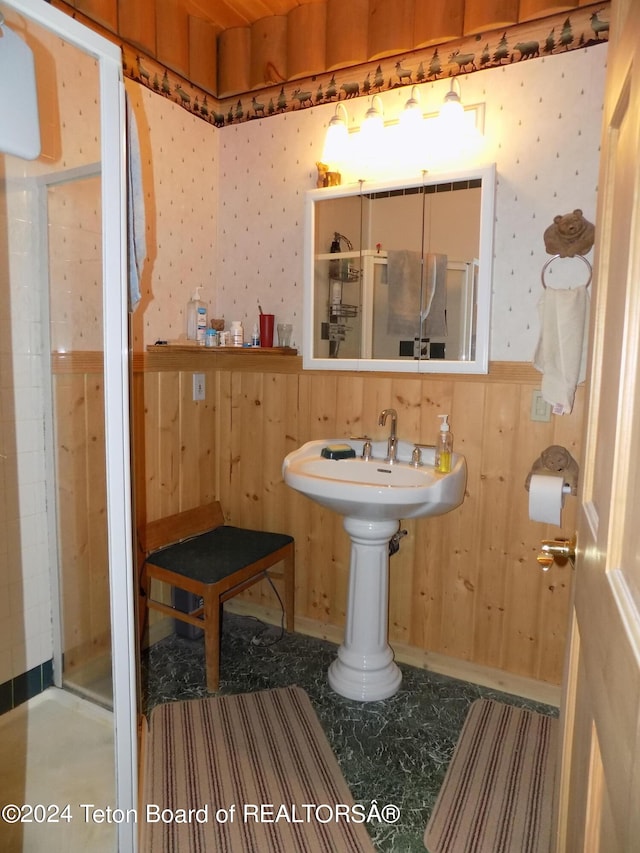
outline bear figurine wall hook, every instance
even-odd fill
[[[593,246],[595,237],[595,226],[583,217],[582,210],[576,209],[571,213],[555,216],[552,224],[544,231],[544,242],[547,253],[561,257],[573,257],[587,254]]]

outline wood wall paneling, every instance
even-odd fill
[[[218,40],[218,97],[224,97],[247,91],[251,89],[250,74],[251,31],[249,27],[240,27],[225,30],[220,33]]]
[[[296,540],[298,618],[317,635],[340,635],[344,622],[351,547],[340,517],[287,487],[282,480],[281,462],[289,451],[312,439],[367,434],[382,440],[388,431],[377,426],[379,412],[390,405],[397,409],[400,436],[425,443],[435,441],[438,413],[450,412],[455,448],[466,455],[468,471],[465,501],[457,510],[438,518],[402,521],[408,532],[390,563],[389,638],[418,662],[439,656],[555,685],[561,680],[571,581],[571,567],[555,565],[545,574],[535,561],[540,539],[574,533],[577,498],[567,498],[562,529],[529,521],[525,477],[536,458],[548,444],[564,444],[579,461],[584,392],[579,387],[573,414],[542,423],[529,420],[531,394],[540,378],[529,366],[503,366],[487,377],[415,376],[302,371],[299,358],[267,359],[185,353],[159,355],[134,360],[133,399],[133,448],[136,520],[154,519],[219,498],[228,523],[291,533]],[[57,362],[55,380],[56,408],[58,413],[63,560],[72,570],[65,606],[78,617],[67,645],[77,649],[106,642],[108,594],[104,524],[104,441],[101,435],[102,387],[90,357],[74,365],[67,357]],[[277,616],[281,607],[266,581],[243,594],[247,607]],[[205,373],[206,401],[192,401],[192,373]]]
[[[563,12],[568,12],[575,8],[579,4],[570,0],[538,0],[520,0],[518,20],[521,22],[533,20]]]
[[[118,32],[122,39],[141,48],[152,56],[155,56],[156,48],[156,5],[155,0],[137,0],[133,4],[127,0],[118,0]]]
[[[189,72],[190,53],[189,48],[189,19],[183,4],[177,0],[160,0],[156,5],[156,50],[155,54],[162,63],[183,76],[187,76]],[[190,97],[185,89],[183,97]]]
[[[555,566],[545,575],[534,560],[540,539],[560,531],[529,521],[524,480],[529,469],[546,445],[560,442],[579,456],[581,409],[579,402],[573,415],[544,424],[529,420],[530,397],[537,377],[528,370],[504,369],[502,382],[488,377],[456,378],[320,373],[252,369],[219,370],[219,416],[220,498],[231,523],[287,531],[296,537],[297,579],[297,612],[300,618],[328,628],[344,625],[350,544],[339,517],[284,486],[281,475],[282,460],[290,449],[315,438],[368,434],[382,439],[388,430],[377,427],[378,412],[390,405],[397,408],[400,434],[424,443],[435,439],[438,413],[450,411],[455,445],[466,456],[469,470],[466,501],[455,511],[440,518],[402,522],[408,533],[390,564],[390,634],[392,642],[424,652],[438,654],[556,684],[560,681],[571,573],[567,567]],[[279,610],[270,589],[264,584],[247,597],[256,606]],[[564,519],[567,536],[572,532],[574,510],[568,501]],[[150,416],[148,429],[159,420]]]
[[[287,80],[287,34],[288,20],[287,15],[265,17],[251,25],[250,52],[250,83],[252,89],[259,88]]]
[[[189,16],[188,22],[189,26],[189,79],[207,92],[213,95],[217,95],[217,31],[211,24],[197,17]]]
[[[314,75],[325,70],[326,66],[326,52],[325,54],[327,6],[326,2],[311,2],[293,8],[288,14],[287,39],[287,63],[288,79],[293,80]]]
[[[413,48],[414,24],[414,6],[415,0],[397,0],[393,3],[383,0],[370,0],[369,9],[369,30],[368,34],[369,44],[369,59],[372,60],[409,51]]]
[[[90,18],[108,29],[114,33],[118,33],[118,0],[75,0],[75,8]]]
[[[463,33],[463,25],[465,0],[433,0],[429,3],[416,2],[415,7],[413,48],[418,48],[446,42],[450,40],[460,38]]]
[[[366,62],[368,57],[368,36],[369,0],[328,0],[327,5],[326,40],[326,71],[335,70]]]
[[[58,376],[54,384],[56,428],[56,479],[58,490],[58,511],[62,608],[65,614],[63,640],[66,671],[110,650],[110,614],[107,539],[103,383],[100,375],[78,373]]]
[[[454,51],[473,52],[472,36],[497,37],[512,26],[508,41],[543,41],[550,28],[561,26],[564,16],[573,10],[572,24],[582,28],[571,49],[577,49],[583,41],[589,45],[594,35],[588,18],[599,15],[604,22],[611,18],[609,0],[597,5],[590,0],[432,0],[428,4],[422,0],[312,0],[292,6],[290,2],[265,2],[258,19],[255,5],[245,15],[223,3],[204,20],[201,7],[178,0],[49,0],[54,5],[124,47],[126,76],[150,86],[149,67],[161,77],[168,68],[172,92],[182,87],[186,97],[174,94],[173,99],[186,109],[210,122],[212,110],[238,121],[250,117],[250,109],[233,116],[237,103],[229,100],[264,87],[264,99],[258,98],[258,105],[277,100],[282,87],[287,110],[313,106],[313,96],[299,102],[298,95],[321,91],[337,70],[363,65],[386,58],[384,73],[388,85],[407,84],[409,77],[395,74],[393,56],[403,69],[403,54],[455,42]],[[210,94],[217,99],[204,114],[194,108],[194,101]],[[217,31],[217,52],[211,45]],[[286,18],[286,46],[282,22]],[[593,7],[591,17],[582,7]],[[447,73],[457,73],[454,64]],[[541,20],[539,27],[529,23]],[[326,80],[313,79],[326,74]]]
[[[466,36],[501,27],[511,26],[517,22],[518,18],[519,5],[518,0],[465,0],[464,31]]]

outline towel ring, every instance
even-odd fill
[[[543,266],[541,272],[541,280],[543,288],[547,289],[547,285],[545,281],[545,273],[547,269],[554,260],[558,259],[562,255],[556,254],[547,261]],[[584,286],[588,288],[591,282],[593,271],[590,262],[582,255],[577,254],[571,257],[580,258],[588,268],[589,274],[588,280]]]

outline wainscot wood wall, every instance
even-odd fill
[[[297,540],[296,626],[299,631],[340,641],[344,625],[349,563],[349,542],[340,517],[285,486],[280,469],[285,455],[308,440],[364,434],[381,439],[387,432],[377,426],[379,412],[386,407],[397,408],[400,438],[432,444],[438,431],[437,413],[450,412],[455,449],[465,454],[468,465],[467,493],[463,505],[444,517],[401,522],[408,533],[390,564],[390,640],[399,659],[443,671],[487,670],[508,688],[514,679],[557,686],[561,682],[571,583],[571,566],[554,564],[545,574],[535,560],[541,539],[574,533],[577,498],[568,498],[563,516],[563,530],[529,521],[525,479],[535,459],[550,444],[564,445],[579,461],[583,414],[583,388],[579,389],[573,414],[542,423],[530,420],[531,393],[540,384],[540,375],[526,363],[496,363],[488,376],[410,376],[395,374],[303,371],[299,357],[206,351],[154,352],[134,356],[133,396],[136,511],[138,521],[154,519],[217,498],[222,502],[228,523],[290,533]],[[279,622],[280,606],[266,581],[244,593],[244,610]],[[192,401],[192,373],[205,374],[206,401]]]
[[[65,674],[105,654],[110,654],[111,647],[107,529],[106,481],[104,417],[104,389],[101,353],[82,353],[77,356],[69,354],[54,357],[53,365],[54,375],[53,379],[56,455],[56,480],[58,491],[59,564],[63,621],[63,647],[65,659]]]
[[[344,623],[350,546],[339,516],[318,506],[283,484],[281,468],[284,455],[310,439],[367,434],[379,439],[387,433],[377,426],[378,413],[389,405],[397,409],[400,437],[429,444],[436,437],[438,413],[450,412],[455,448],[466,455],[468,466],[467,492],[463,506],[440,518],[402,521],[408,533],[390,564],[390,639],[399,660],[553,700],[562,675],[572,569],[555,564],[545,574],[535,560],[541,539],[574,533],[577,498],[567,498],[562,529],[528,521],[525,478],[534,461],[549,444],[564,444],[579,461],[584,389],[579,389],[573,414],[544,423],[530,421],[531,396],[541,377],[531,366],[515,363],[492,364],[489,376],[433,376],[303,371],[298,356],[157,351],[134,356],[132,394],[135,506],[138,523],[220,498],[229,523],[287,532],[297,539],[296,626],[298,631],[340,642]],[[59,417],[62,561],[71,570],[64,591],[64,608],[74,613],[74,636],[65,638],[65,646],[78,660],[108,646],[108,586],[105,531],[102,366],[100,354],[78,352],[54,360],[54,387]],[[245,592],[241,609],[280,622],[280,606],[266,581]],[[192,401],[192,373],[205,374],[206,401]],[[76,512],[79,501],[90,509]]]

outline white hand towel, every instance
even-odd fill
[[[416,336],[419,332],[420,324],[420,296],[422,265],[421,253],[407,250],[389,250],[387,257],[388,302],[389,308],[387,330],[389,334]]]
[[[534,359],[534,366],[543,373],[541,389],[543,398],[552,406],[555,413],[560,414],[570,413],[573,408],[576,386],[583,378],[585,338],[585,330],[588,302],[587,286],[570,289],[553,289],[547,286],[539,303],[541,331]]]

